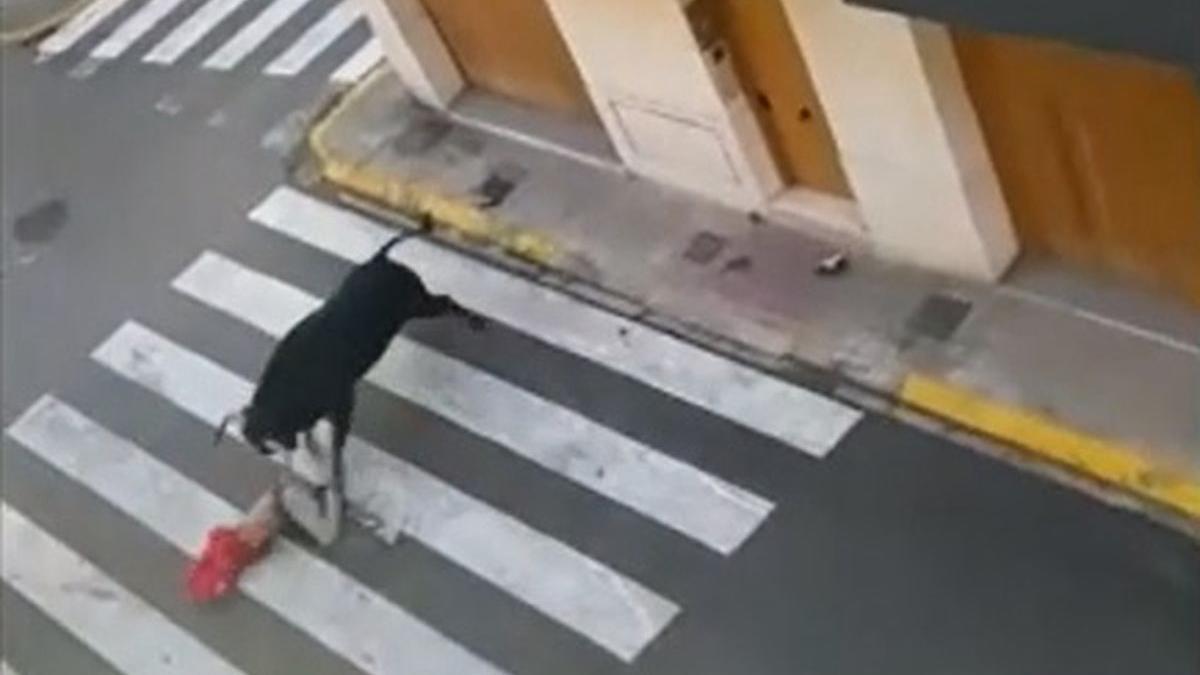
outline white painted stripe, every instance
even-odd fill
[[[331,74],[330,80],[339,83],[352,83],[357,81],[384,58],[382,43],[377,37],[373,36],[365,43],[349,58]]]
[[[86,35],[126,4],[130,0],[96,0],[85,7],[58,30],[40,43],[37,48],[39,54],[47,56],[57,55],[68,50]]]
[[[328,12],[284,52],[267,66],[264,70],[266,74],[274,76],[293,76],[299,73],[355,23],[362,17],[363,11],[359,3],[352,0],[344,0]]]
[[[297,40],[273,61],[264,68],[263,72],[278,77],[289,77],[302,71],[327,48],[362,17],[362,7],[352,0],[343,0],[309,29]]]
[[[214,28],[248,0],[209,0],[157,44],[143,57],[143,61],[165,65],[174,63],[199,42]]]
[[[7,503],[0,503],[0,532],[2,536],[3,578],[6,583],[119,671],[128,675],[190,674],[235,675],[241,672],[216,653],[181,629],[155,608],[126,589],[97,567],[48,533]]]
[[[256,49],[276,30],[285,23],[311,0],[275,0],[250,22],[206,59],[203,64],[203,68],[215,70],[231,70]]]
[[[841,403],[737,363],[662,332],[574,300],[565,295],[423,240],[411,240],[395,248],[392,257],[413,267],[433,290],[447,294],[551,345],[590,360],[819,458],[829,453],[862,416],[860,412]],[[252,211],[251,218],[269,228],[356,263],[364,260],[395,232],[377,224],[286,187],[280,187]]]
[[[242,591],[365,672],[391,675],[439,673],[499,675],[499,670],[475,656],[332,565],[287,540],[277,541],[269,558],[246,572],[239,585]],[[189,555],[200,546],[209,528],[234,522],[242,517],[242,512],[125,439],[117,436],[61,401],[47,395],[37,402],[9,429],[9,434],[33,453]]]
[[[160,21],[185,1],[183,0],[150,0],[126,20],[111,34],[91,51],[90,56],[96,59],[116,59],[148,32]]]
[[[727,555],[737,549],[771,512],[772,504],[742,489],[596,423],[586,417],[401,336],[396,338],[366,379],[385,390],[409,400],[544,467]],[[318,298],[213,253],[205,253],[175,280],[173,288],[278,338],[319,304]]]
[[[381,523],[378,534],[391,544],[400,531],[628,661],[652,641],[679,611],[676,605],[573,549],[474,498],[401,459],[352,436],[346,448],[348,498],[356,510],[365,512]],[[210,361],[134,323],[127,323],[94,352],[93,358],[123,377],[154,391],[197,418],[215,427],[225,413],[244,404],[251,394],[253,385]]]
[[[16,670],[9,665],[7,661],[0,661],[0,675],[20,675]]]

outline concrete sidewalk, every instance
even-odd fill
[[[739,213],[625,174],[589,132],[546,121],[532,144],[503,129],[503,105],[474,118],[488,104],[461,106],[448,115],[414,103],[387,70],[380,70],[335,103],[310,133],[308,176],[334,188],[342,198],[379,213],[421,217],[441,234],[577,293],[781,372],[814,366],[835,373],[844,396],[906,416],[912,411],[944,432],[1002,441],[1000,452],[1077,484],[1120,488],[1106,496],[1136,495],[1136,503],[1193,527],[1200,520],[1200,312],[1035,261],[1021,264],[1007,283],[997,286],[971,284],[888,263],[825,234],[818,223]],[[813,272],[820,261],[841,250],[849,251],[849,267],[839,275],[821,276]],[[552,148],[545,137],[571,139]]]
[[[0,43],[5,45],[33,38],[64,22],[92,1],[90,0],[0,0]]]

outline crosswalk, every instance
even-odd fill
[[[209,32],[245,3],[248,0],[209,0],[145,54],[142,60],[148,63],[167,65],[174,63],[201,40]]]
[[[285,77],[296,75],[312,62],[318,55],[363,16],[358,4],[350,0],[344,0],[331,9],[286,50],[270,63],[263,71],[268,75]]]
[[[439,560],[544,618],[547,630],[563,631],[621,664],[631,664],[688,610],[687,602],[626,570],[629,557],[603,554],[626,545],[611,531],[584,533],[588,546],[543,528],[406,457],[405,443],[355,435],[347,443],[347,491],[354,515],[384,549],[415,541]],[[532,481],[569,485],[592,496],[593,509],[617,509],[643,521],[659,537],[679,539],[718,562],[738,553],[772,515],[773,500],[602,423],[589,414],[525,388],[455,354],[452,344],[428,344],[401,335],[367,377],[367,386],[497,447],[508,461],[530,466]],[[672,397],[694,414],[745,428],[810,460],[824,458],[855,425],[861,413],[817,393],[780,381],[424,240],[405,239],[392,254],[417,269],[435,292],[449,293],[541,345],[628,378],[625,385]],[[121,673],[242,673],[218,643],[201,641],[183,628],[171,608],[122,586],[118,572],[86,559],[33,513],[1,500],[5,590],[17,593]],[[366,673],[524,674],[459,640],[428,617],[414,613],[351,571],[295,542],[285,541],[240,584],[241,594],[337,657]],[[193,555],[209,527],[236,520],[240,511],[219,485],[204,483],[146,445],[105,426],[81,403],[47,393],[6,429],[8,439],[72,485],[94,495],[183,555]],[[222,363],[197,336],[161,333],[145,321],[130,319],[97,345],[90,357],[95,365],[183,417],[211,428],[248,399],[254,383]],[[223,253],[207,250],[180,271],[171,284],[171,297],[274,341],[321,300],[287,280]],[[395,231],[287,187],[279,187],[246,214],[253,232],[338,260],[362,261]]]
[[[93,58],[108,60],[118,58],[169,14],[183,3],[183,0],[149,0],[94,48],[90,53]]]
[[[353,0],[207,0],[193,9],[189,0],[96,0],[37,45],[40,60],[48,61],[75,53],[98,66],[135,54],[141,63],[163,67],[174,66],[211,36],[220,36],[223,40],[199,61],[204,71],[229,72],[266,48],[270,37],[297,22],[311,21],[297,38],[271,55],[261,72],[268,76],[282,78],[298,76],[356,27],[367,23],[359,4]],[[334,67],[328,79],[337,84],[353,83],[384,60],[382,45],[369,35],[356,46],[352,54]],[[308,19],[302,10],[320,5],[323,9],[319,17]],[[168,30],[161,38],[147,45],[150,34]]]
[[[8,505],[0,502],[0,536],[3,542],[3,580],[36,604],[123,672],[133,674],[171,672],[164,664],[189,664],[190,672],[235,675],[241,672],[176,626],[155,609],[110,579],[100,570]]]

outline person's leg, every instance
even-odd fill
[[[342,494],[330,486],[312,486],[291,476],[286,476],[281,480],[280,495],[282,509],[291,520],[298,525],[322,546],[328,546],[335,542],[340,534],[343,506]]]
[[[315,427],[304,435],[304,442],[297,450],[297,461],[292,465],[298,468],[303,463],[309,467],[283,476],[280,483],[280,499],[284,513],[323,546],[328,546],[338,539],[343,512],[343,496],[339,446],[345,439],[339,423],[348,423],[348,412],[332,422],[320,420]]]
[[[283,522],[279,490],[278,486],[274,486],[260,497],[247,513],[245,518],[236,528],[239,538],[252,548],[258,549],[268,544],[279,531]]]

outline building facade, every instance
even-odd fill
[[[636,174],[747,210],[799,215],[868,244],[883,255],[956,275],[993,281],[1003,275],[1022,248],[1105,269],[1200,304],[1200,5],[1192,0],[1150,0],[1131,10],[1125,0],[1080,1],[1076,13],[1009,15],[1002,0],[855,0],[871,7],[828,0],[363,0],[392,65],[411,92],[429,104],[449,108],[467,88],[480,89],[600,128],[623,166]],[[1128,18],[1141,13],[1158,24],[1158,33]]]

